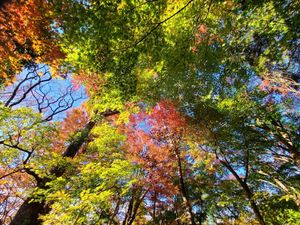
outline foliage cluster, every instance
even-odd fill
[[[291,225],[300,224],[300,98],[300,37],[300,1],[280,0],[148,0],[31,0],[23,1],[10,0],[0,4],[0,188],[0,223],[14,225],[65,224],[193,224],[230,224]],[[53,92],[52,81],[56,79],[68,79],[71,74],[73,87],[67,87],[65,92]],[[84,85],[88,100],[78,108],[73,107],[78,98],[73,96]],[[55,117],[69,109],[64,120],[59,122]]]

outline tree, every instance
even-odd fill
[[[18,77],[18,83],[6,88],[1,95],[1,134],[0,143],[3,154],[1,158],[1,177],[3,189],[3,195],[4,199],[2,208],[4,217],[3,222],[9,220],[14,211],[17,206],[21,205],[25,196],[19,193],[20,188],[26,190],[35,186],[35,182],[42,182],[38,175],[30,169],[32,164],[38,165],[40,158],[47,157],[51,148],[52,138],[57,132],[57,124],[48,122],[54,117],[70,108],[70,107],[83,96],[76,94],[70,86],[59,97],[59,93],[52,94],[50,90],[56,90],[55,84],[49,71],[45,66],[39,67],[35,66],[26,70],[23,74]]]
[[[260,124],[269,121],[269,118],[276,116],[279,121],[284,118],[279,119],[278,109],[267,110],[256,102],[249,99],[249,95],[239,93],[233,98],[234,100],[228,98],[220,100],[215,100],[209,103],[210,107],[198,105],[198,111],[195,116],[201,120],[204,125],[203,129],[209,134],[207,138],[208,142],[202,144],[205,151],[214,152],[218,160],[225,170],[223,173],[224,184],[229,182],[239,184],[239,189],[243,191],[251,206],[260,224],[266,224],[270,217],[267,215],[272,212],[262,211],[258,208],[264,206],[263,200],[270,190],[277,190],[279,196],[283,196],[289,192],[284,184],[286,182],[278,168],[284,165],[289,165],[291,170],[292,165],[297,166],[297,161],[293,160],[292,154],[283,147],[279,139],[273,137],[273,133],[268,133],[260,128]],[[228,196],[226,200],[220,200],[220,206],[232,205],[232,196],[228,203]],[[213,115],[212,120],[208,120],[209,117],[202,117],[208,114],[207,109],[209,109],[209,114]],[[242,200],[240,198],[236,200],[241,204]],[[256,202],[260,198],[260,206]],[[294,199],[294,204],[299,200]],[[288,135],[292,135],[291,131]],[[299,185],[294,183],[297,187]]]
[[[177,206],[177,211],[182,210],[182,215],[178,215],[173,220],[183,221],[187,220],[190,224],[196,224],[196,216],[192,209],[197,205],[191,202],[192,196],[189,186],[192,179],[192,170],[194,158],[188,150],[189,148],[188,144],[184,142],[186,133],[185,130],[186,122],[185,118],[176,111],[175,104],[170,101],[165,100],[157,104],[148,116],[144,111],[130,118],[130,122],[125,129],[128,137],[128,143],[129,159],[141,167],[145,174],[143,184],[152,183],[153,185],[149,189],[150,199],[153,203],[152,221],[156,222],[156,213],[161,214],[156,208],[162,207],[163,204],[172,204],[176,205],[176,199],[180,198],[181,206]],[[202,199],[200,199],[200,211],[198,221],[201,224],[205,214]]]
[[[29,224],[73,223],[84,224],[214,224],[295,224],[299,215],[299,132],[299,24],[298,1],[183,0],[173,1],[141,1],[129,0],[111,1],[34,0],[24,2],[8,1],[1,6],[2,35],[7,42],[2,41],[3,81],[7,84],[24,67],[28,72],[24,82],[13,84],[12,91],[4,101],[2,125],[4,131],[1,145],[5,151],[3,159],[3,179],[7,188],[1,210],[7,213],[6,206],[15,204],[16,197],[9,197],[13,192],[14,169],[19,165],[31,184],[30,193],[15,215],[12,224],[21,224],[24,220]],[[61,95],[48,96],[56,91],[43,89],[48,80],[57,75],[53,72],[59,67],[72,73],[74,86]],[[79,88],[81,84],[86,86],[89,98],[84,109],[74,110],[58,128],[50,121],[66,109],[73,107],[73,90]],[[44,77],[37,74],[41,65],[36,63],[45,63],[54,69],[51,74],[45,71]],[[3,213],[3,218],[7,220],[11,214]],[[29,21],[29,15],[38,19]]]
[[[32,0],[28,1],[5,1],[0,9],[1,39],[0,41],[1,45],[0,51],[1,59],[1,64],[0,73],[1,83],[11,83],[17,73],[21,72],[23,67],[29,66],[35,63],[44,63],[50,65],[54,70],[58,70],[60,65],[61,60],[64,56],[55,40],[58,40],[53,29],[53,19],[50,6],[46,1],[36,0]]]

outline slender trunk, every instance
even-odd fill
[[[131,200],[130,200],[126,214],[124,220],[122,224],[125,225],[127,225],[127,221],[131,215],[132,214],[132,210],[133,206],[134,197],[132,196]]]
[[[131,225],[134,221],[137,215],[138,210],[145,197],[149,190],[148,188],[143,194],[142,193],[142,190],[141,193],[142,195],[140,196],[140,197],[136,202],[134,205],[133,209],[132,214],[128,222],[128,225]]]
[[[117,202],[116,206],[114,210],[113,215],[112,215],[108,225],[111,225],[113,222],[115,224],[114,220],[115,221],[114,219],[116,216],[119,210],[120,202],[121,201],[120,198]]]
[[[230,165],[227,161],[220,160],[220,161],[233,175],[239,183],[243,189],[244,192],[250,203],[252,209],[258,220],[261,225],[266,225],[266,224],[263,218],[257,205],[253,199],[253,195],[248,185],[247,186],[247,182],[244,182]]]
[[[152,218],[153,216],[153,221],[157,220],[156,219],[156,193],[155,193],[153,207],[153,215]]]
[[[133,190],[131,199],[129,203],[127,211],[124,219],[122,223],[122,225],[131,225],[134,221],[136,217],[138,210],[145,197],[149,190],[149,187],[143,194],[143,190]]]
[[[185,204],[188,209],[189,217],[190,217],[190,221],[192,225],[196,225],[194,215],[192,211],[192,206],[190,202],[186,187],[185,186],[184,177],[183,175],[182,164],[179,149],[175,149],[175,153],[177,158],[178,167],[179,179],[180,187],[183,199],[184,204]]]

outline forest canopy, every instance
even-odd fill
[[[0,2],[0,224],[15,225],[139,225],[186,225],[243,225],[300,225],[300,0],[278,0],[6,0]]]

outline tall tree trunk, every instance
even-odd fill
[[[156,190],[154,193],[153,208],[152,217],[154,222],[156,219],[156,206],[157,198],[156,200],[157,195],[156,197]]]
[[[39,219],[39,215],[43,215],[50,212],[50,207],[46,205],[45,201],[37,202],[33,196],[29,196],[23,203],[17,212],[10,224],[11,225],[39,225],[43,222]],[[73,158],[79,150],[85,141],[96,122],[91,121],[86,124],[85,128],[81,131],[81,135],[69,145],[63,154],[64,157],[68,157]],[[44,183],[51,181],[47,178],[39,178],[33,171],[27,170],[30,175],[34,176],[37,182],[37,187],[46,190],[47,188]],[[51,171],[51,173],[58,177],[62,176],[66,169],[60,166],[55,166]]]
[[[133,205],[134,197],[132,196],[129,203],[126,214],[125,213],[125,217],[123,221],[122,225],[126,225],[128,224],[127,222],[129,219],[132,213]]]
[[[29,196],[23,203],[12,220],[10,225],[39,225],[43,222],[39,218],[39,216],[49,213],[51,209],[44,201],[37,202],[33,196]],[[63,157],[73,158],[77,154],[81,147],[84,143],[95,125],[95,121],[91,120],[86,125],[83,129],[79,131],[80,135],[70,143],[70,144],[63,153]],[[51,180],[48,178],[40,178],[32,171],[28,169],[26,172],[31,175],[36,179],[37,183],[37,187],[41,188],[46,190],[48,188],[44,185]],[[52,169],[51,172],[55,177],[59,177],[63,175],[65,171],[65,168],[58,165]],[[108,110],[100,114],[101,116],[106,117],[117,114],[119,114],[119,111]]]
[[[39,219],[39,215],[49,213],[50,209],[46,205],[44,201],[40,202],[30,202],[35,199],[31,197],[28,197],[23,203],[17,212],[10,224],[11,225],[39,225],[43,222]]]
[[[248,182],[243,181],[236,172],[227,161],[221,160],[220,161],[233,175],[239,183],[241,186],[244,192],[250,203],[250,205],[256,217],[261,225],[266,225],[266,224],[255,201],[253,199],[253,194],[250,189],[247,183]]]
[[[128,215],[128,219],[122,223],[125,225],[129,225],[133,224],[134,221],[137,215],[138,211],[139,208],[145,197],[149,190],[149,187],[148,189],[144,191],[144,193],[143,194],[143,189],[136,191],[137,195],[133,194],[132,199],[134,201],[130,202],[132,203],[131,208],[130,214]]]
[[[191,203],[189,199],[188,193],[185,185],[184,178],[183,174],[182,165],[180,154],[178,147],[175,150],[175,152],[177,160],[178,167],[179,179],[180,187],[183,199],[183,201],[186,206],[188,210],[189,218],[190,216],[190,221],[192,225],[196,225],[196,224],[193,212],[192,211],[192,207]]]

